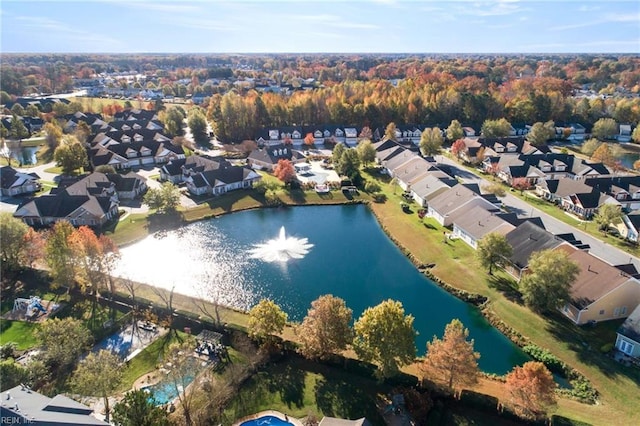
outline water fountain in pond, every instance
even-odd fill
[[[267,241],[263,243],[255,244],[249,252],[251,258],[259,259],[268,262],[285,262],[291,259],[300,259],[304,257],[314,245],[308,243],[308,239],[304,238],[286,237],[284,225],[280,230],[278,237]]]

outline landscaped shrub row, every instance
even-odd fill
[[[576,370],[556,357],[547,350],[539,347],[529,341],[529,339],[517,332],[507,325],[485,306],[482,310],[483,314],[492,325],[504,334],[532,358],[545,364],[549,370],[561,375],[568,379],[572,387],[571,389],[559,389],[557,392],[565,396],[571,397],[586,403],[595,404],[597,400],[598,394],[597,390],[593,388],[592,384],[586,377]]]
[[[530,356],[535,360],[544,363],[547,368],[552,372],[567,378],[567,374],[570,369],[567,364],[562,361],[545,349],[533,344],[528,344],[521,348],[524,352]]]

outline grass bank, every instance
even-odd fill
[[[640,414],[630,402],[635,401],[640,390],[638,372],[619,365],[599,352],[600,342],[614,342],[615,330],[603,324],[593,329],[579,329],[562,318],[541,317],[520,304],[514,294],[515,283],[507,276],[491,277],[481,268],[474,251],[460,240],[449,240],[443,237],[449,231],[430,219],[420,220],[417,215],[417,205],[410,205],[408,210],[400,208],[400,203],[406,201],[400,197],[400,189],[384,182],[384,177],[372,173],[365,173],[366,179],[377,179],[380,183],[387,202],[381,203],[370,202],[370,206],[380,224],[405,252],[411,253],[418,263],[435,264],[431,271],[437,278],[455,287],[469,292],[481,294],[489,299],[487,307],[518,333],[528,337],[535,344],[550,351],[559,358],[586,376],[600,393],[599,404],[590,406],[561,398],[557,411],[561,415],[594,424],[630,424],[640,423]],[[185,222],[242,210],[267,206],[265,201],[258,193],[239,191],[215,199],[204,201],[195,209],[183,212]],[[331,198],[323,198],[314,192],[292,191],[281,191],[277,194],[283,203],[292,205],[321,204],[338,204],[371,199],[365,194],[354,200],[339,192],[332,193]],[[222,321],[246,327],[246,314],[224,309],[221,313]],[[182,300],[177,294],[173,305],[178,309],[198,313],[189,297]],[[483,390],[498,396],[502,392],[500,384],[483,381]],[[160,299],[151,288],[145,288],[146,297]],[[144,235],[151,231],[148,225],[143,224],[139,234]],[[120,242],[118,234],[123,234],[124,227],[114,233],[115,240]],[[288,329],[284,337],[294,336]]]

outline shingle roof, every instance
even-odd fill
[[[512,254],[509,260],[519,268],[525,268],[528,264],[531,255],[535,252],[554,248],[563,243],[563,241],[544,229],[535,224],[530,221],[526,221],[515,228],[504,236],[513,249]]]
[[[464,214],[454,220],[454,225],[463,230],[469,235],[478,240],[490,233],[498,233],[502,235],[506,234],[514,228],[512,224],[502,218],[500,214],[497,214],[496,210],[488,210],[480,206],[476,206],[464,212]]]
[[[571,287],[570,293],[573,304],[580,309],[585,308],[602,297],[606,294],[632,279],[632,278],[615,267],[592,255],[587,252],[576,249],[568,245],[562,245],[555,249],[561,250],[568,254],[568,259],[576,263],[580,269],[579,273]],[[636,283],[640,286],[640,281]]]
[[[53,398],[49,398],[20,385],[2,393],[0,400],[0,410],[3,419],[21,419],[15,423],[41,425],[106,425],[108,424],[91,416],[92,409],[60,394]]]
[[[18,171],[9,166],[5,166],[0,168],[0,186],[5,189],[9,189],[13,186],[17,186],[22,185],[25,181],[30,180],[36,180],[40,177],[35,173],[29,173],[29,174]]]
[[[551,193],[559,197],[563,197],[579,193],[592,193],[593,188],[581,181],[568,178],[563,178],[561,179],[549,179],[545,180],[545,183],[550,193]]]

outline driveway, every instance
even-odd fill
[[[575,227],[567,224],[539,210],[530,204],[507,192],[507,195],[501,199],[503,203],[510,211],[515,213],[520,217],[540,217],[546,229],[553,234],[572,233],[582,242],[590,245],[589,253],[613,265],[633,263],[636,269],[640,270],[640,259],[624,251],[590,235]],[[481,187],[490,183],[489,181],[469,171],[447,157],[438,155],[436,159],[439,163],[444,164],[450,167],[451,171],[465,183],[476,183]]]

